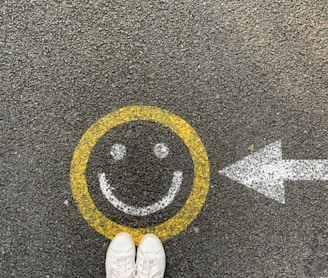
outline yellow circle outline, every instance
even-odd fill
[[[90,126],[81,138],[72,158],[70,173],[71,188],[73,197],[78,206],[83,218],[97,231],[109,239],[111,239],[119,232],[124,231],[130,233],[137,245],[145,233],[154,233],[163,241],[175,236],[187,227],[199,213],[206,199],[209,187],[210,177],[210,170],[207,153],[201,140],[194,129],[183,119],[165,110],[156,107],[146,106],[132,106],[122,108],[108,114]],[[97,141],[107,132],[112,128],[131,121],[150,121],[159,123],[169,128],[181,138],[189,149],[194,166],[194,178],[192,190],[185,204],[177,214],[164,222],[153,227],[134,228],[122,225],[110,220],[99,211],[93,201],[88,191],[85,173],[90,154]]]

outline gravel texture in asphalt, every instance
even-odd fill
[[[0,277],[105,277],[104,259],[109,240],[89,225],[82,216],[72,195],[70,173],[72,157],[81,137],[92,124],[109,113],[126,106],[155,106],[181,117],[195,130],[206,148],[211,173],[208,195],[200,213],[185,229],[164,242],[167,258],[166,277],[328,277],[328,181],[285,181],[286,204],[282,204],[219,174],[220,170],[250,154],[248,149],[256,151],[280,139],[284,159],[328,159],[328,2],[324,0],[310,1],[258,1],[192,1],[120,1],[63,1],[47,0],[23,1],[13,0],[0,3],[0,213]],[[136,228],[149,227],[162,223],[179,212],[190,194],[195,171],[189,150],[184,143],[173,131],[157,122],[139,121],[116,126],[100,139],[92,150],[85,174],[89,192],[99,210],[114,222]],[[116,209],[106,200],[99,187],[98,173],[104,172],[113,183],[116,196],[128,205],[147,206],[167,193],[175,170],[184,171],[181,189],[171,205],[151,215],[134,217]],[[110,150],[115,143],[126,146],[126,154],[123,160],[114,160]],[[160,159],[154,155],[153,146],[160,142],[171,150],[166,158]]]

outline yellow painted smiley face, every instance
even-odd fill
[[[73,155],[71,166],[70,176],[72,192],[74,198],[84,219],[97,231],[109,239],[112,239],[118,232],[125,231],[131,233],[137,245],[145,233],[154,233],[163,241],[175,236],[187,227],[199,213],[206,199],[208,191],[210,179],[210,170],[207,153],[203,144],[196,132],[186,121],[175,115],[165,110],[156,107],[146,106],[133,106],[129,107],[125,107],[108,114],[89,127],[82,137]],[[194,174],[192,189],[184,205],[179,212],[169,219],[153,227],[148,227],[136,228],[123,225],[115,222],[106,217],[95,205],[89,193],[86,176],[86,171],[87,165],[91,152],[98,140],[104,136],[109,130],[117,126],[134,121],[146,121],[158,123],[168,128],[180,137],[189,150],[193,162]],[[165,146],[158,144],[154,150],[155,154],[160,156],[165,154]],[[100,185],[102,183],[103,194],[108,188],[104,174],[99,174]],[[110,151],[119,156],[122,154],[122,146],[117,145]],[[178,184],[183,175],[178,171],[174,174],[172,184],[174,184],[174,179]],[[137,215],[143,215],[143,208],[137,210],[132,210]],[[120,201],[116,200],[118,209],[120,206]]]

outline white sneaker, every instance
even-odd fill
[[[137,255],[136,272],[136,278],[163,278],[164,276],[166,260],[165,259],[165,252],[162,244],[158,237],[153,234],[146,234],[141,241],[138,247]]]
[[[122,233],[117,234],[111,242],[107,250],[105,266],[106,268],[106,278],[133,278],[135,269],[135,255],[136,251],[134,242],[132,238],[129,234],[125,232],[120,232]]]

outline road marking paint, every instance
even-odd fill
[[[166,158],[168,156],[169,152],[169,148],[163,143],[159,143],[155,145],[153,150],[156,157],[160,158],[161,159]]]
[[[117,209],[127,214],[137,216],[145,216],[156,212],[167,207],[174,199],[178,192],[179,192],[183,177],[183,172],[179,171],[175,171],[173,175],[172,183],[170,188],[168,192],[162,199],[151,205],[144,207],[139,207],[128,205],[121,201],[113,194],[113,190],[108,181],[104,172],[98,175],[100,186],[102,192],[110,203]]]
[[[122,160],[124,157],[126,153],[126,147],[124,145],[120,144],[117,144],[117,143],[112,146],[110,154],[111,154],[114,160]]]
[[[186,121],[174,114],[160,108],[148,106],[133,106],[129,107],[125,107],[108,114],[90,126],[83,135],[73,155],[71,165],[70,178],[73,198],[77,204],[82,215],[87,222],[97,231],[111,240],[118,232],[125,231],[131,234],[137,245],[145,233],[154,233],[163,241],[168,239],[178,234],[188,226],[199,213],[206,199],[209,187],[210,177],[210,171],[207,153],[205,148],[200,138],[197,133]],[[191,192],[184,205],[179,212],[169,219],[153,227],[136,228],[130,227],[114,222],[101,213],[94,203],[89,193],[85,174],[88,162],[91,152],[97,141],[107,133],[112,128],[131,121],[148,121],[158,123],[172,130],[177,136],[181,138],[189,150],[194,166],[194,177]]]
[[[165,196],[159,201],[151,205],[144,207],[139,207],[133,206],[126,204],[118,199],[114,194],[115,189],[110,184],[106,178],[105,173],[98,174],[98,178],[100,185],[101,190],[104,195],[109,202],[117,209],[127,214],[138,216],[146,216],[156,212],[167,207],[172,202],[179,191],[182,183],[183,177],[183,171],[174,171],[171,186],[166,196]],[[119,160],[123,159],[126,153],[126,148],[124,145],[115,143],[111,149],[111,154],[115,160]],[[162,159],[167,157],[169,153],[169,149],[166,145],[162,143],[155,144],[154,151],[155,155],[159,158]]]
[[[285,194],[284,181],[311,180],[328,180],[328,160],[282,160],[282,154],[281,141],[277,141],[273,143],[233,164],[219,171],[219,173],[248,187],[257,191],[262,194],[283,204],[285,203]]]

